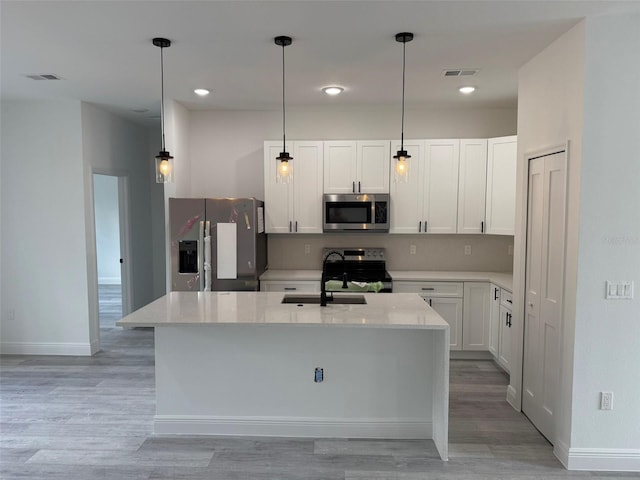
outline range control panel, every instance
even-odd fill
[[[385,261],[385,248],[325,248],[323,251],[323,259],[331,252],[337,252],[344,255],[346,261]],[[336,254],[336,260],[340,260]],[[328,260],[332,260],[331,256]]]

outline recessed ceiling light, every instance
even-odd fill
[[[328,86],[322,88],[323,92],[327,94],[327,95],[334,96],[339,94],[343,92],[344,88],[343,87],[335,86]]]
[[[209,94],[210,92],[210,90],[201,88],[198,88],[194,90],[195,91],[193,92],[199,96],[205,96]]]
[[[459,91],[464,94],[468,94],[466,95],[473,93],[476,89],[476,87],[472,86],[464,86],[459,88]]]

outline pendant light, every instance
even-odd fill
[[[408,182],[408,173],[409,167],[407,159],[411,157],[404,148],[403,142],[404,140],[404,123],[405,101],[405,53],[406,43],[413,40],[413,34],[408,32],[397,33],[395,37],[396,41],[403,43],[403,56],[402,79],[402,116],[401,139],[401,146],[397,153],[393,158],[398,160],[397,161],[395,169],[396,182]]]
[[[283,148],[276,160],[280,161],[277,171],[278,172],[277,179],[280,183],[288,183],[292,177],[292,166],[290,162],[293,159],[286,150],[285,115],[285,61],[284,48],[292,44],[292,38],[287,36],[279,36],[274,39],[275,44],[282,47],[282,103],[283,139]]]
[[[156,183],[171,183],[173,180],[173,156],[166,150],[165,143],[164,120],[164,89],[163,66],[163,49],[170,47],[171,41],[164,38],[154,38],[152,41],[155,46],[160,47],[161,71],[161,118],[162,148],[158,155],[155,157],[156,171]]]

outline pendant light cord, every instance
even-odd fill
[[[284,52],[285,46],[283,42],[282,49],[282,97],[283,119],[283,152],[287,151],[286,150],[286,131],[285,126],[286,122],[285,105],[285,54]]]
[[[403,43],[403,58],[402,81],[402,108],[401,131],[401,150],[404,150],[403,146],[404,130],[404,126],[405,104],[405,72],[406,50],[406,39]]]
[[[162,141],[162,151],[165,151],[165,144],[164,121],[164,90],[163,67],[163,53],[164,47],[160,46],[161,58],[161,119]]]

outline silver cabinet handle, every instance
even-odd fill
[[[295,291],[298,289],[295,287],[284,287],[284,290],[287,291]]]
[[[429,299],[429,305],[432,306],[432,299]]]
[[[432,291],[436,289],[433,287],[422,287],[421,290],[426,291]]]
[[[532,302],[528,302],[528,306],[533,307],[534,305],[534,303]]]
[[[297,234],[298,230],[298,221],[295,221],[295,231]]]
[[[289,224],[289,231],[291,234],[292,230],[292,221],[290,221]]]
[[[481,221],[481,233],[484,233],[484,221]]]
[[[427,233],[427,222],[425,219],[424,224],[424,233]]]
[[[419,221],[419,234],[422,230],[422,221]]]
[[[361,193],[361,183],[359,180],[358,185],[358,193]]]
[[[352,193],[355,193],[355,181],[353,181],[352,184]]]

